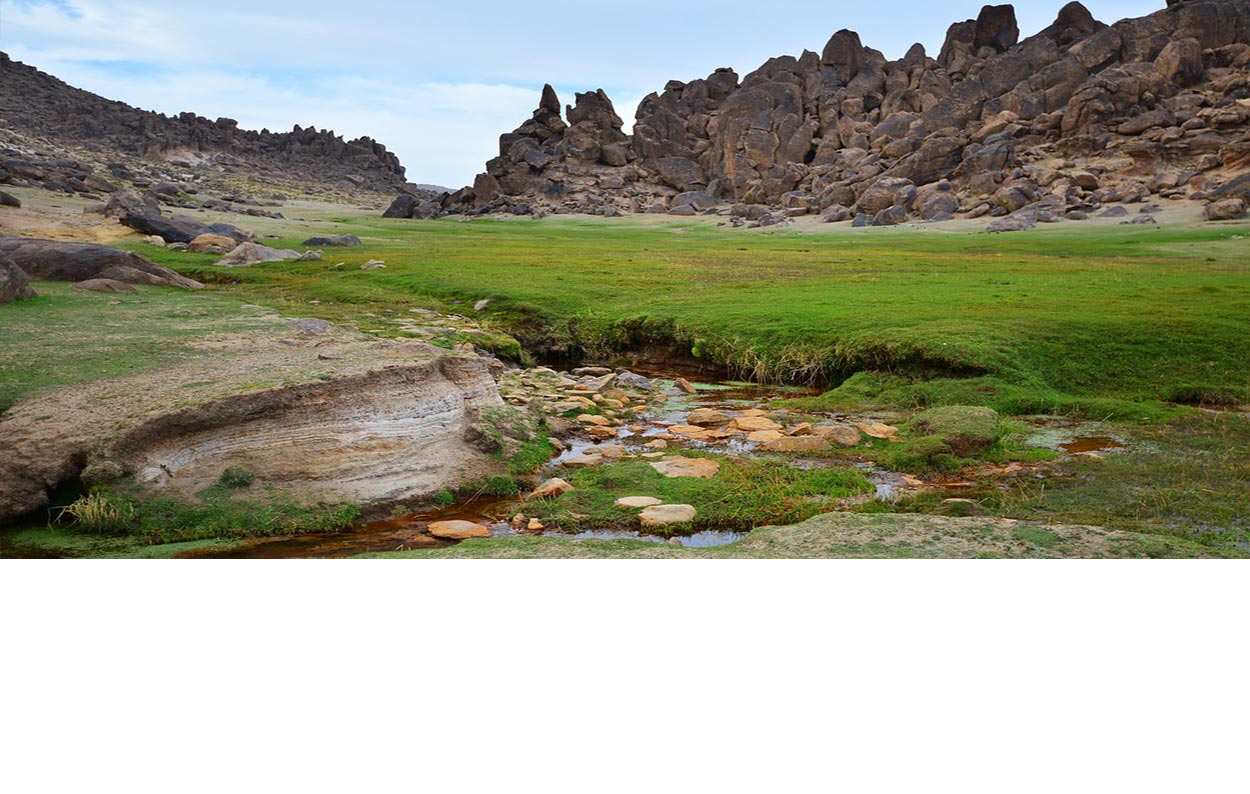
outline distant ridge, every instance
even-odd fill
[[[36,134],[63,144],[91,145],[133,155],[170,160],[209,161],[227,170],[248,171],[314,183],[363,188],[391,192],[405,184],[405,170],[398,158],[380,143],[367,136],[348,141],[330,131],[296,125],[290,133],[241,130],[234,120],[222,118],[215,121],[187,112],[171,117],[140,109],[81,90],[0,52],[0,119],[13,129]]]

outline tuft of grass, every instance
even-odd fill
[[[533,440],[522,443],[519,449],[508,458],[508,471],[515,475],[522,475],[531,473],[550,461],[554,454],[554,450],[546,434]]]
[[[133,504],[104,492],[96,492],[81,496],[68,506],[61,508],[57,521],[69,517],[75,530],[91,534],[114,535],[127,534],[136,527],[137,512]]]
[[[359,514],[359,506],[346,503],[308,502],[272,489],[246,498],[235,494],[237,489],[219,484],[202,492],[192,501],[145,493],[101,488],[81,497],[62,510],[60,518],[71,518],[67,528],[72,532],[134,538],[150,544],[178,543],[206,539],[242,538],[338,532],[349,527]]]
[[[463,485],[456,489],[456,496],[462,498],[470,498],[484,496],[503,498],[520,494],[523,488],[523,484],[518,478],[508,475],[489,475],[479,480]]]
[[[225,469],[220,476],[218,483],[222,488],[240,489],[249,487],[255,480],[255,473],[249,469],[242,467],[232,466]]]

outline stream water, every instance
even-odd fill
[[[248,540],[228,550],[208,550],[187,555],[197,557],[230,558],[346,557],[364,553],[446,547],[455,543],[433,537],[425,529],[433,521],[464,520],[490,527],[493,536],[540,535],[544,532],[515,531],[508,520],[524,508],[521,498],[481,498],[472,499],[444,508],[431,508],[393,519],[363,523],[341,533]],[[653,451],[642,446],[656,436],[665,435],[668,425],[681,424],[690,411],[699,408],[742,410],[763,407],[776,398],[802,396],[819,393],[809,389],[725,381],[698,384],[698,394],[686,394],[675,389],[666,390],[668,400],[620,428],[616,441],[634,455]],[[560,537],[615,540],[628,539],[698,548],[725,545],[745,537],[743,532],[711,530],[669,537],[628,529],[605,528],[575,533],[550,533]],[[904,476],[862,464],[864,474],[876,487],[875,498],[892,499],[906,487]],[[597,443],[588,439],[574,440],[540,472],[540,478],[561,476],[565,462]],[[756,445],[741,439],[733,439],[712,446],[690,441],[687,447],[706,447],[728,455],[751,455]],[[656,380],[672,378],[674,373],[638,368],[634,371]]]
[[[463,520],[489,527],[493,537],[549,534],[542,531],[515,530],[508,521],[525,507],[521,497],[477,497],[443,508],[429,508],[392,519],[361,523],[341,533],[247,540],[229,549],[192,552],[188,556],[222,558],[321,558],[346,557],[365,553],[440,548],[456,543],[429,535],[427,526],[434,521]],[[697,382],[697,394],[687,394],[673,387],[666,389],[667,402],[651,407],[619,429],[614,443],[624,446],[628,454],[644,455],[655,451],[644,446],[655,437],[666,435],[670,426],[683,424],[691,411],[700,408],[740,411],[768,407],[775,399],[816,394],[818,390],[727,381]],[[1121,440],[1097,433],[1095,424],[1059,421],[1039,428],[1033,442],[1072,454],[1119,451],[1126,446]],[[548,533],[559,537],[614,540],[628,539],[698,548],[725,545],[744,538],[745,532],[712,530],[669,537],[630,529],[604,528],[574,533]],[[857,499],[894,500],[919,484],[914,478],[861,462],[857,465],[876,491]],[[589,439],[574,439],[538,473],[538,479],[567,475],[566,463],[598,443]],[[704,448],[732,456],[752,456],[758,446],[741,436],[712,443],[685,441],[686,448]],[[672,371],[635,366],[633,370],[658,382],[679,376]],[[933,484],[957,496],[975,483],[951,481]],[[890,418],[870,415],[831,418],[860,422]],[[794,458],[792,465],[829,465],[825,460]]]
[[[515,530],[508,521],[524,507],[520,497],[495,498],[478,496],[444,508],[428,508],[387,520],[363,522],[339,533],[245,540],[225,550],[210,549],[186,554],[191,557],[222,558],[335,558],[375,552],[442,548],[457,542],[435,538],[426,529],[434,521],[462,520],[489,527],[493,537],[545,534],[541,531]],[[644,455],[655,451],[644,446],[656,436],[666,436],[669,426],[683,424],[691,411],[700,408],[739,411],[764,408],[777,399],[815,394],[816,390],[725,381],[697,383],[697,394],[687,394],[673,387],[665,388],[667,402],[653,406],[620,428],[614,442],[623,446],[628,454]],[[1071,454],[1118,451],[1125,446],[1120,440],[1092,432],[1090,425],[1058,422],[1039,429],[1032,442]],[[672,537],[650,534],[634,529],[604,528],[574,533],[551,533],[560,537],[606,539],[628,539],[698,548],[725,545],[741,539],[745,532],[709,530]],[[857,499],[893,500],[920,483],[913,478],[861,462],[857,465],[876,491]],[[711,443],[685,441],[683,446],[734,456],[753,456],[758,445],[740,436]],[[539,479],[567,475],[566,462],[598,442],[585,439],[572,441],[537,474]],[[671,383],[672,371],[635,367],[634,371],[656,380]],[[953,493],[974,483],[954,482],[934,484]],[[794,458],[793,465],[830,465],[822,459]],[[831,418],[860,422],[890,418],[867,415]]]

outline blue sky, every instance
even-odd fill
[[[399,155],[411,180],[457,187],[469,182],[495,152],[498,135],[516,127],[535,108],[543,82],[551,82],[567,104],[575,92],[605,88],[628,126],[639,101],[671,79],[690,80],[727,65],[745,75],[771,56],[821,49],[830,35],[841,27],[857,30],[865,43],[896,59],[917,40],[935,55],[950,23],[975,16],[983,2],[917,2],[902,0],[871,4],[806,1],[682,3],[637,0],[609,5],[553,0],[538,3],[341,0],[256,1],[238,0],[0,0],[0,48],[15,58],[103,96],[169,114],[189,110],[211,118],[227,115],[249,128],[290,129],[293,124],[329,127],[346,136],[372,135]],[[1164,0],[1087,0],[1086,4],[1104,23],[1164,8]],[[1064,1],[1015,3],[1023,36],[1050,24]]]

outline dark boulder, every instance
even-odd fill
[[[18,208],[22,206],[21,201],[16,197],[4,191],[0,191],[0,206],[4,206]]]
[[[657,159],[653,164],[661,181],[673,188],[685,191],[696,191],[707,186],[707,177],[705,171],[695,161],[682,157],[666,157]]]
[[[9,259],[0,258],[0,304],[20,300],[33,298],[37,296],[35,292],[29,285],[26,273]]]
[[[908,216],[908,211],[904,208],[900,206],[893,206],[879,212],[872,218],[872,226],[892,226],[897,225],[906,221]]]
[[[74,288],[86,291],[114,293],[132,293],[136,292],[135,288],[128,283],[109,278],[93,278],[74,284]]]
[[[79,282],[99,277],[111,268],[114,275],[128,275],[132,270],[142,275],[130,275],[136,282],[193,289],[203,288],[201,283],[186,278],[167,268],[159,266],[136,254],[101,245],[73,243],[0,235],[0,255],[12,260],[31,279]]]
[[[1235,220],[1243,218],[1247,215],[1247,203],[1240,198],[1229,198],[1210,203],[1204,209],[1204,216],[1207,221]]]
[[[119,218],[121,223],[143,234],[159,236],[168,243],[189,243],[201,234],[205,233],[207,224],[185,216],[164,217],[159,211],[154,213],[146,210],[126,210]]]
[[[418,200],[415,196],[407,194],[399,194],[394,200],[388,208],[383,214],[383,218],[399,218],[403,219],[412,218],[418,204]]]
[[[358,246],[362,244],[361,240],[356,235],[346,234],[348,235],[324,236],[315,236],[303,241],[302,246]]]
[[[1019,39],[1019,30],[1013,6],[1008,4],[994,6],[988,5],[983,7],[976,21],[973,38],[974,51],[984,47],[989,47],[1001,53],[1018,43]]]

